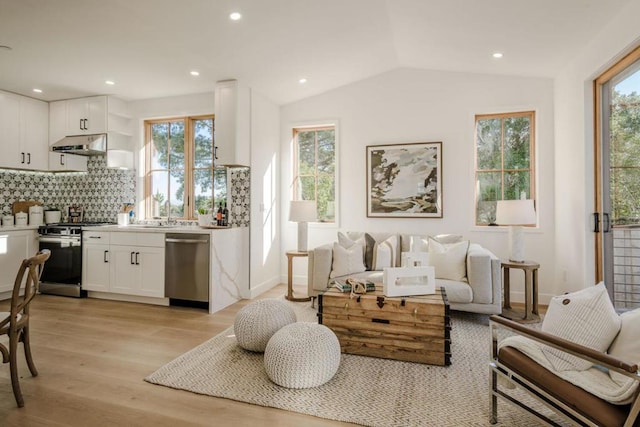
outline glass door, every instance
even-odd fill
[[[605,80],[596,81],[596,92],[599,96],[599,150],[596,146],[596,157],[599,161],[599,194],[596,198],[595,230],[598,241],[596,245],[598,256],[597,263],[602,266],[602,271],[597,275],[599,280],[604,280],[616,308],[629,309],[640,307],[640,58],[630,62],[627,56],[627,61],[611,69]]]

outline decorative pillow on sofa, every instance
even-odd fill
[[[434,236],[418,235],[400,234],[402,252],[428,252],[428,241],[429,237],[434,239],[443,244],[449,244],[458,243],[463,241],[463,236],[455,234],[441,234]]]
[[[386,267],[396,267],[398,263],[398,237],[396,234],[382,233],[365,233],[366,246],[365,255],[365,265],[367,270],[381,270]]]
[[[640,363],[640,309],[636,309],[631,311],[625,312],[620,315],[621,326],[618,334],[609,347],[608,353],[625,361],[631,363]],[[610,375],[613,380],[619,383],[628,381],[628,378],[623,375],[610,371]]]
[[[429,257],[429,265],[433,266],[435,270],[435,274],[436,278],[460,281],[466,279],[466,261],[469,245],[469,241],[463,241],[458,243],[448,244],[443,244],[433,238],[429,237],[428,251]]]
[[[595,350],[603,352],[607,350],[620,330],[621,321],[610,300],[603,282],[597,285],[579,291],[558,296],[552,297],[542,324],[541,330]],[[593,364],[587,361],[550,347],[544,347],[542,351],[557,371],[573,370],[582,371],[590,368]]]
[[[333,259],[332,270],[330,274],[330,278],[338,277],[350,274],[359,273],[365,271],[365,267],[363,263],[363,250],[360,244],[354,243],[351,247],[347,248],[342,247],[339,243],[334,242],[333,247]]]
[[[366,245],[366,241],[365,239],[364,232],[347,232],[346,234],[338,231],[338,243],[343,247],[349,249],[353,244],[357,244],[361,245],[363,252],[363,258]]]

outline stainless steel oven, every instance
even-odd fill
[[[52,253],[43,270],[39,289],[41,293],[77,297],[85,297],[87,292],[82,289],[82,227],[89,225],[99,225],[103,223],[62,223],[40,226],[38,230],[39,236],[39,250],[48,249]]]
[[[86,292],[83,292],[81,287],[82,265],[81,228],[76,225],[69,225],[58,224],[39,227],[39,250],[48,249],[52,253],[43,270],[39,289],[41,293],[79,297],[85,296]]]

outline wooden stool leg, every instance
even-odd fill
[[[22,337],[22,341],[24,346],[24,350],[25,356],[29,369],[33,377],[38,376],[38,372],[33,361],[30,346],[29,331],[29,327],[27,326],[23,328]]]
[[[24,402],[19,383],[18,369],[17,364],[17,356],[18,338],[17,333],[14,337],[10,332],[10,347],[9,354],[10,362],[9,360],[10,367],[11,379],[14,396],[18,407],[24,407]]]

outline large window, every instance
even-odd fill
[[[533,111],[513,113],[484,115],[476,115],[475,145],[476,153],[475,175],[476,225],[489,225],[495,223],[496,201],[501,200],[511,200],[523,198],[535,200],[534,175],[535,168],[534,157],[534,143],[535,115]]]
[[[317,206],[317,217],[319,222],[335,222],[335,199],[336,141],[336,133],[335,126],[326,126],[293,128],[294,152],[294,200],[316,200]]]
[[[195,219],[198,210],[211,210],[214,205],[214,194],[226,196],[226,174],[224,170],[214,172],[213,151],[213,132],[214,121],[213,116],[199,116],[145,121],[146,151],[145,184],[146,218]]]

